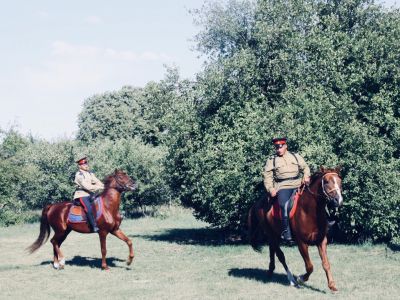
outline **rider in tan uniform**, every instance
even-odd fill
[[[282,239],[288,241],[292,240],[289,223],[288,210],[289,199],[295,190],[304,182],[308,184],[310,180],[310,169],[302,157],[296,153],[292,153],[288,151],[287,142],[287,138],[274,138],[272,142],[275,148],[276,155],[270,158],[266,163],[263,174],[264,178],[264,186],[272,198],[276,197],[281,208],[282,214]]]
[[[75,180],[74,181],[76,185],[76,190],[73,197],[75,201],[79,201],[84,208],[90,225],[93,232],[98,232],[98,228],[96,224],[95,219],[92,208],[92,201],[91,196],[95,193],[100,191],[104,189],[104,185],[89,169],[87,157],[84,157],[76,161],[78,165],[79,169],[75,176]]]

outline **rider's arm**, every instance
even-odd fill
[[[297,154],[299,165],[300,168],[303,173],[303,178],[305,179],[310,177],[310,169],[306,163],[302,156],[298,155]]]
[[[76,175],[75,180],[75,182],[78,186],[79,187],[87,191],[88,192],[92,193],[96,192],[99,188],[96,185],[92,184],[92,180],[91,180],[90,176],[85,175],[81,172],[80,172]]]
[[[264,178],[264,185],[268,193],[269,193],[274,189],[273,174],[273,163],[272,159],[269,159],[266,164],[264,168],[263,176]]]
[[[92,172],[91,176],[92,174],[92,183],[96,186],[96,190],[102,190],[104,189],[104,185],[102,181],[100,181]]]

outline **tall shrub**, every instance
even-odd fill
[[[288,135],[290,149],[303,155],[314,171],[320,165],[331,166],[342,165],[342,170],[345,204],[340,211],[340,228],[348,240],[364,240],[387,241],[399,235],[400,182],[395,179],[399,177],[399,136],[400,14],[398,10],[385,10],[369,1],[357,0],[328,1],[264,0],[255,4],[245,1],[229,1],[226,6],[212,5],[199,12],[204,29],[198,36],[199,48],[208,56],[210,62],[201,75],[195,88],[199,96],[194,112],[183,118],[192,124],[179,125],[185,129],[178,133],[170,151],[180,148],[178,157],[170,152],[170,169],[174,182],[180,183],[175,189],[184,203],[194,208],[199,217],[217,226],[237,229],[244,226],[249,205],[256,200],[255,186],[262,180],[261,173],[266,160],[273,152],[269,140],[276,135]]]

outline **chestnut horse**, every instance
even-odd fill
[[[286,271],[288,279],[291,285],[298,287],[298,282],[304,282],[308,280],[310,275],[313,271],[313,265],[310,259],[308,249],[309,245],[317,245],[322,262],[322,265],[326,274],[329,288],[333,291],[337,290],[330,268],[330,264],[327,255],[327,229],[326,206],[329,201],[337,207],[343,203],[341,180],[339,173],[339,168],[333,169],[324,169],[322,166],[319,171],[312,175],[309,186],[304,185],[298,190],[301,194],[297,203],[297,208],[294,215],[290,220],[290,225],[292,230],[292,234],[305,263],[306,273],[300,276],[296,280],[290,271],[285,261],[285,257],[279,246],[281,230],[281,220],[274,218],[272,214],[271,204],[268,203],[267,199],[261,199],[252,206],[249,212],[248,219],[248,226],[250,243],[254,250],[260,252],[264,240],[267,240],[269,245],[270,259],[268,275],[272,275],[275,268],[275,253]]]
[[[134,257],[132,242],[119,228],[122,220],[119,210],[121,194],[125,191],[133,191],[137,186],[130,177],[122,171],[116,170],[104,180],[105,188],[101,195],[104,205],[104,209],[101,216],[97,221],[99,232],[98,231],[101,246],[102,260],[101,266],[104,271],[109,269],[106,263],[106,238],[109,232],[128,244],[129,250],[129,254],[127,264],[130,265]],[[61,245],[71,231],[73,230],[80,233],[92,233],[87,223],[67,223],[67,219],[70,209],[73,204],[72,202],[62,202],[48,205],[42,211],[40,229],[40,233],[37,239],[28,249],[30,253],[34,252],[48,240],[50,233],[50,225],[54,231],[54,235],[51,240],[54,256],[53,265],[55,269],[63,268],[65,264],[65,258],[60,249]]]

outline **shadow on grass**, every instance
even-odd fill
[[[289,285],[288,280],[286,274],[279,274],[275,273],[269,276],[267,270],[260,269],[256,268],[234,268],[229,270],[228,275],[231,276],[241,278],[246,278],[250,280],[254,280],[259,281],[265,283],[277,283],[288,286]]]
[[[255,268],[245,268],[241,269],[237,268],[229,269],[228,275],[233,277],[244,278],[251,280],[255,280],[264,283],[277,283],[289,287],[288,279],[286,274],[280,274],[274,273],[270,276],[266,270]],[[299,285],[301,288],[305,288],[313,291],[321,293],[326,294],[326,291],[315,288],[303,283]],[[296,279],[297,281],[297,277],[295,275]]]
[[[239,235],[233,235],[226,231],[220,229],[210,228],[186,228],[184,229],[173,229],[165,230],[163,233],[150,235],[140,235],[140,237],[153,241],[161,241],[180,244],[187,245],[216,246],[229,245],[241,245],[245,244],[242,240]]]
[[[75,256],[71,259],[67,259],[66,262],[66,266],[77,266],[95,268],[101,268],[101,258],[84,257],[80,256]],[[124,267],[118,266],[114,263],[117,262],[123,262],[125,261],[114,257],[108,257],[106,260],[109,267],[124,268]],[[39,265],[43,265],[52,264],[52,261],[44,261]]]
[[[304,288],[317,292],[325,294],[326,294],[328,293],[324,290],[319,289],[311,286],[305,283],[300,283],[300,285],[303,289]],[[297,280],[297,277],[296,278]]]

